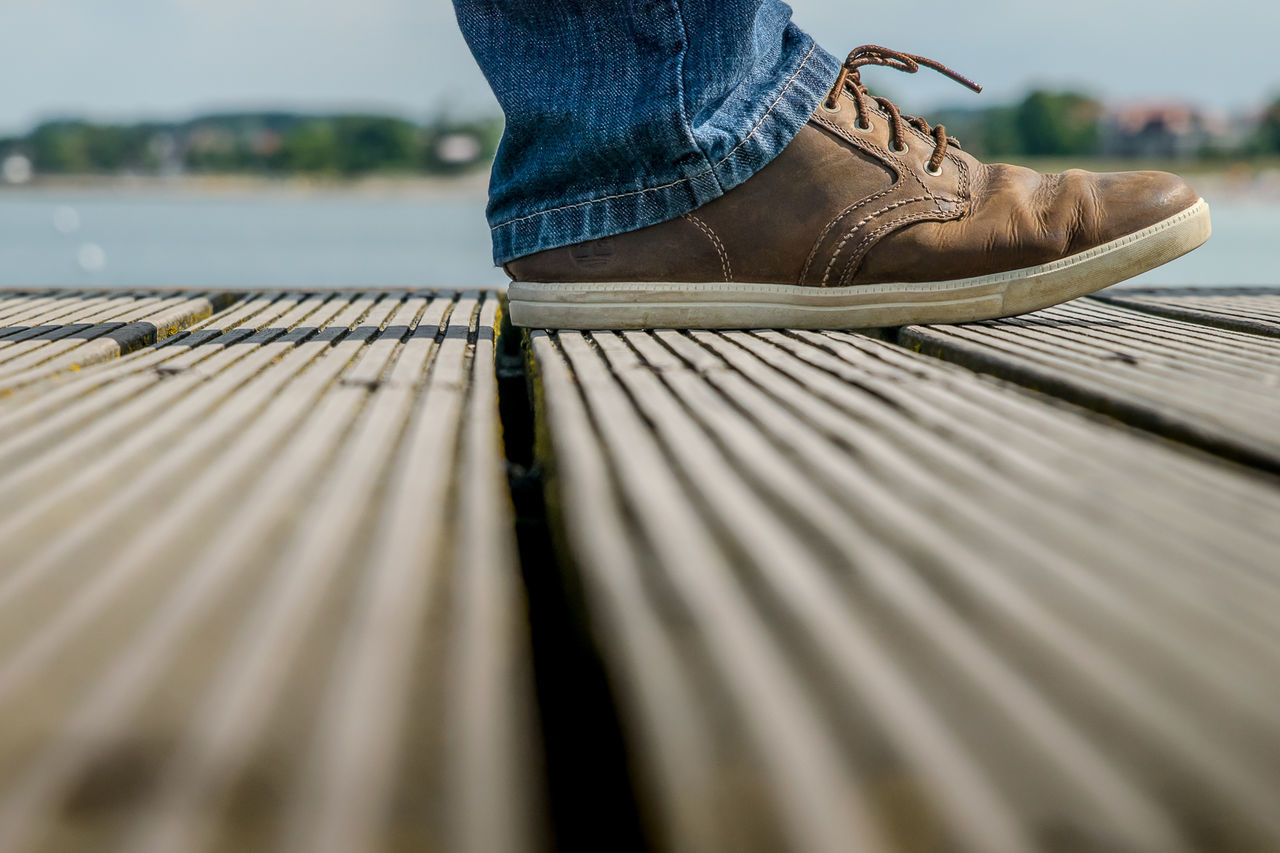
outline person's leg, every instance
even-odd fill
[[[780,0],[454,0],[460,27],[506,114],[506,128],[493,169],[488,210],[497,264],[542,250],[608,236],[677,218],[726,193],[772,161],[804,126],[836,78],[841,63],[790,22],[791,9]]]

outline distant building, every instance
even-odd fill
[[[1180,159],[1193,158],[1210,149],[1229,147],[1230,124],[1224,116],[1205,113],[1193,107],[1179,104],[1140,104],[1111,109],[1103,116],[1099,130],[1100,153],[1106,156],[1130,158],[1157,158]]]
[[[278,152],[283,144],[283,139],[280,133],[267,129],[260,129],[250,135],[250,147],[254,154],[263,157],[268,157]]]
[[[462,166],[471,164],[478,160],[483,152],[481,143],[473,134],[456,132],[443,135],[436,142],[434,148],[436,158],[443,164],[450,166]]]
[[[173,132],[161,131],[153,134],[150,138],[147,145],[147,161],[157,174],[168,175],[181,174],[184,170],[184,164],[183,151],[178,138]]]
[[[34,167],[29,157],[19,153],[6,155],[0,163],[0,176],[6,184],[21,185],[30,182],[34,176]]]
[[[236,151],[237,141],[235,134],[226,128],[213,126],[196,126],[189,133],[186,140],[188,149],[198,154],[230,155]]]

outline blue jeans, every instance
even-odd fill
[[[790,22],[791,9],[780,0],[453,0],[460,27],[505,112],[506,126],[493,169],[488,209],[496,264],[545,249],[616,234],[680,217],[742,183],[781,152],[802,127],[835,80],[841,63]]]

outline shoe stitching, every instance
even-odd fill
[[[784,97],[817,48],[818,44],[814,43],[797,68],[789,77],[777,97],[744,138],[723,158],[709,168],[694,175],[654,187],[606,196],[536,212],[495,224],[490,228],[491,232],[510,225],[549,214],[575,208],[666,189],[691,182],[713,172],[734,156],[741,147],[751,140]]]
[[[836,225],[840,221],[857,209],[882,198],[891,193],[900,185],[896,181],[893,185],[866,198],[858,201],[847,207],[827,224],[813,245],[799,276],[798,283],[803,284],[807,277],[813,261],[816,257],[819,248]]]
[[[835,248],[823,276],[821,283],[825,287],[828,283],[830,274],[844,247],[857,231],[877,217],[900,207],[914,203],[931,201],[930,197],[918,196],[912,198],[901,200],[875,211],[866,216],[847,231],[843,238]]]
[[[938,220],[936,211],[923,211],[907,215],[891,221],[873,231],[865,236],[853,250],[845,269],[841,276],[840,285],[847,286],[854,276],[871,244],[877,240],[884,234],[903,225],[919,221],[931,220],[938,221],[951,221],[954,217]]]
[[[845,140],[864,150],[901,166],[901,172],[910,176],[929,196],[937,199],[929,185],[921,179],[912,167],[884,148],[863,138],[856,137],[824,116],[814,116],[813,121],[830,130]],[[962,198],[968,198],[970,183],[969,169],[954,152],[948,151],[946,159],[956,167],[960,175],[960,194]],[[908,125],[907,130],[923,143],[932,144],[933,138]],[[884,118],[883,113],[876,113]]]
[[[884,197],[900,189],[905,176],[909,176],[929,198],[936,203],[937,199],[930,188],[915,172],[913,168],[891,152],[867,140],[855,137],[846,130],[823,116],[815,116],[816,122],[851,144],[858,150],[882,161],[888,161],[897,166],[896,170],[898,177],[891,186],[851,205],[829,222],[813,245],[800,274],[799,283],[804,283],[821,246],[833,228],[848,215],[859,208]],[[908,129],[925,139],[929,140],[912,127]],[[829,275],[831,268],[829,263],[826,273]]]
[[[728,254],[714,230],[702,220],[692,214],[686,214],[682,217],[692,222],[696,226],[710,239],[718,254],[720,259],[725,282],[727,283],[732,281],[731,269]]]
[[[886,149],[865,139],[859,139],[840,126],[821,116],[816,116],[815,120],[822,126],[827,128],[856,147],[880,159],[897,164],[899,176],[907,175],[918,184],[925,193],[932,197],[932,191],[924,181],[917,175],[912,167],[906,164]]]
[[[936,214],[942,211],[916,213],[893,220],[865,236],[853,250],[840,279],[841,286],[847,286],[860,267],[871,244],[889,231],[895,228],[918,221],[952,221],[965,217],[970,211],[970,171],[962,159],[949,152],[947,156],[957,168],[960,175],[959,198],[946,200],[961,205],[961,211],[956,215],[938,219]],[[824,275],[823,285],[828,281]],[[833,254],[832,264],[836,258]],[[828,274],[831,268],[829,263]]]

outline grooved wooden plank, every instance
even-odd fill
[[[1221,288],[1127,288],[1105,291],[1093,297],[1111,303],[1169,317],[1241,332],[1280,337],[1280,289],[1263,287]]]
[[[0,849],[256,850],[533,849],[546,846],[523,599],[499,454],[492,369],[496,297],[486,294],[377,293],[252,294],[176,335],[56,381],[23,387],[0,413],[0,552],[7,556],[0,568]]]
[[[901,329],[900,340],[904,345],[984,373],[988,373],[1117,418],[1129,424],[1268,471],[1280,472],[1280,394],[1280,339],[1170,318],[1098,300],[1078,300],[1024,317],[960,326],[918,326]],[[1254,296],[1235,297],[1242,311],[1248,311]]]
[[[575,554],[600,569],[582,575],[592,622],[616,626],[596,633],[595,639],[616,669],[622,721],[643,745],[633,750],[636,773],[654,794],[645,805],[649,814],[657,814],[659,849],[731,849],[749,844],[760,828],[755,811],[716,794],[724,782],[716,778],[715,755],[725,736],[716,723],[714,698],[699,693],[706,681],[699,660],[680,655],[674,632],[664,626],[679,615],[652,603],[651,584],[641,568],[648,558],[646,543],[630,535],[630,520],[624,513],[622,499],[613,487],[608,460],[585,404],[575,386],[577,379],[546,334],[534,332],[530,347],[537,364],[539,415],[558,446],[572,445],[574,452],[543,459],[549,479],[549,503],[566,514],[551,521],[573,520],[568,532],[574,539]]]
[[[497,378],[493,369],[499,302],[490,297],[479,308],[469,368],[472,391],[463,404],[458,467],[454,489],[465,483],[453,543],[451,575],[459,580],[452,592],[457,617],[451,656],[446,667],[449,703],[445,713],[446,727],[458,734],[447,743],[445,759],[449,777],[458,781],[460,806],[449,837],[453,849],[478,851],[527,849],[537,830],[538,789],[536,733],[527,709],[534,681],[527,657],[516,653],[527,631],[527,613],[516,582],[516,556],[491,507],[508,501],[502,446],[493,413],[497,400]],[[408,520],[432,502],[396,495]],[[430,407],[419,417],[429,417]]]
[[[130,476],[139,462],[154,456],[157,446],[177,445],[181,452],[166,476],[180,477],[221,441],[286,383],[314,357],[325,352],[368,307],[369,300],[313,295],[297,305],[286,319],[284,329],[269,328],[214,356],[205,368],[217,371],[211,374],[184,372],[168,375],[141,404],[116,408],[44,453],[21,460],[0,482],[0,534],[40,522],[55,530],[65,526],[66,515],[95,506],[119,489],[118,479],[141,487],[145,485]],[[64,547],[76,538],[72,534],[50,540]],[[260,375],[259,382],[247,386],[248,393],[236,393],[246,382]],[[28,536],[20,541],[34,547],[43,540]],[[338,311],[343,325],[330,324]],[[21,564],[22,551],[14,551],[15,562]],[[71,534],[86,532],[83,526],[72,529]],[[207,417],[217,411],[216,421]]]
[[[85,299],[91,297],[89,292],[71,290],[73,291],[47,291],[31,293],[13,292],[0,293],[0,320],[9,325],[45,308],[61,298]]]
[[[8,327],[0,343],[0,361],[8,361],[23,353],[27,353],[56,341],[88,336],[98,327],[110,328],[119,323],[121,318],[132,319],[150,308],[173,298],[171,294],[151,293],[135,293],[126,291],[112,294],[108,297],[97,301],[89,300],[72,302],[56,317],[57,323],[41,320],[41,325]]]
[[[299,305],[316,307],[321,302],[295,294],[265,294],[260,297],[252,297],[216,318],[197,325],[189,335],[176,335],[157,346],[122,358],[117,362],[77,376],[76,381],[51,387],[38,386],[19,391],[0,412],[0,472],[32,457],[35,452],[73,438],[79,430],[117,418],[129,424],[138,422],[129,403],[147,390],[183,376],[206,381],[236,359],[254,352],[256,342],[283,334],[287,329],[271,332],[271,327],[293,325]],[[231,349],[231,355],[212,358]]]
[[[106,302],[109,297],[120,295],[109,291],[65,291],[51,297],[33,300],[29,303],[22,303],[20,310],[15,311],[5,318],[9,327],[0,336],[0,347],[8,340],[30,330],[40,323],[62,319],[72,313],[81,314]]]
[[[1105,849],[1246,851],[1280,845],[1271,794],[1280,784],[1280,631],[1273,616],[1280,601],[1280,488],[1272,481],[882,341],[849,332],[532,333],[531,352],[539,382],[551,507],[583,589],[586,623],[612,683],[639,793],[663,849],[773,849],[784,845],[893,850]],[[1212,331],[1194,354],[1177,351],[1178,324],[1123,325],[1128,312],[1117,312],[1113,328],[1053,331],[1037,347],[1066,339],[1075,360],[1096,349],[1172,355],[1153,372],[1158,381],[1248,382],[1252,375]],[[817,799],[808,812],[787,796],[820,797],[834,789],[842,809]],[[1082,323],[1103,309],[1064,317]]]
[[[18,389],[93,364],[114,359],[137,349],[151,345],[211,316],[237,299],[231,293],[195,294],[189,298],[175,296],[159,303],[143,303],[125,315],[126,322],[106,324],[91,327],[71,336],[57,338],[42,346],[35,347],[23,357],[10,358],[0,365],[0,397],[11,394]]]
[[[713,686],[724,694],[723,707],[707,714],[721,729],[720,738],[734,737],[746,746],[735,750],[734,759],[753,771],[751,783],[762,789],[740,813],[750,815],[755,825],[735,840],[748,847],[835,850],[849,845],[874,849],[877,835],[857,796],[854,781],[837,760],[832,731],[822,725],[812,706],[801,703],[797,674],[785,667],[779,648],[758,625],[759,619],[732,569],[733,561],[699,523],[682,491],[675,471],[662,460],[660,447],[603,360],[581,335],[559,337],[567,364],[579,378],[579,385],[596,392],[585,400],[599,426],[596,438],[619,467],[618,484],[641,523],[664,531],[664,535],[644,542],[664,570],[658,580],[702,640],[690,658],[706,658],[700,684],[704,691]],[[550,357],[551,340],[539,335],[534,337],[534,353],[542,351],[539,372],[555,371],[560,365]],[[575,484],[561,481],[562,498],[583,514]],[[649,689],[648,672],[636,672],[640,682],[627,692]],[[715,798],[717,790],[699,792],[699,802]],[[664,811],[677,812],[677,803],[666,802]],[[631,607],[655,606],[648,601],[630,603]],[[636,381],[643,381],[643,371],[631,371]],[[579,514],[577,527],[592,521]],[[680,677],[661,674],[658,683]],[[547,407],[558,405],[548,394]]]

